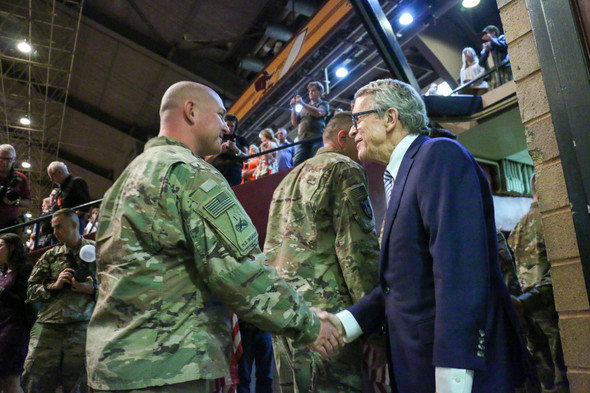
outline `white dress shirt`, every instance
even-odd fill
[[[474,371],[470,370],[440,367],[435,367],[435,379],[436,393],[471,393],[472,389]],[[404,137],[394,149],[391,155],[386,169],[392,176],[394,184],[403,158],[411,145],[419,135],[413,134]],[[363,334],[362,329],[352,314],[348,310],[344,310],[335,315],[342,321],[345,332],[344,343],[352,342]]]

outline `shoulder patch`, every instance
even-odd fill
[[[350,193],[351,197],[355,200],[357,200],[366,199],[368,195],[366,188],[363,184],[358,184],[358,185],[351,188]]]
[[[217,184],[218,183],[211,179],[208,179],[207,181],[203,183],[200,187],[203,191],[207,193],[217,185]]]
[[[221,192],[205,203],[204,208],[212,217],[216,218],[218,217],[234,205],[235,203],[234,201],[226,191],[222,190]],[[208,180],[201,188],[209,182]]]

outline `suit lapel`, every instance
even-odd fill
[[[385,225],[383,229],[383,250],[385,250],[391,231],[392,226],[398,211],[401,198],[409,173],[414,161],[414,157],[423,143],[428,139],[426,136],[420,135],[410,146],[403,158],[398,172],[394,182],[392,193],[386,214],[385,221]]]

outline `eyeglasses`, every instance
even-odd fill
[[[361,112],[353,113],[351,114],[352,120],[353,125],[355,129],[358,129],[357,124],[358,126],[358,119],[361,115],[362,116],[373,113],[378,113],[383,111],[380,109],[376,109],[374,110],[370,110]]]

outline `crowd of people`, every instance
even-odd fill
[[[431,129],[422,98],[409,84],[384,78],[365,85],[356,92],[351,112],[340,112],[328,119],[329,104],[320,98],[324,88],[318,81],[308,84],[309,103],[297,96],[291,100],[293,125],[297,125],[299,141],[312,141],[273,152],[278,146],[289,145],[286,129],[260,131],[260,149],[238,135],[238,118],[226,113],[221,97],[209,87],[193,82],[176,82],[162,95],[159,132],[105,193],[100,211],[72,210],[89,200],[87,182],[70,174],[64,162],[52,162],[47,169],[48,177],[59,186],[44,202],[44,212],[51,217],[51,234],[62,244],[50,248],[32,266],[27,263],[25,244],[17,234],[0,234],[0,392],[8,392],[82,392],[219,392],[230,387],[248,393],[253,362],[257,365],[257,393],[272,392],[270,364],[274,354],[281,392],[379,392],[391,390],[403,393],[569,392],[544,241],[536,204],[514,229],[500,259],[492,196],[486,176],[470,153],[445,130]],[[270,207],[266,240],[259,244],[258,232],[230,186],[295,166],[274,191]],[[0,145],[0,177],[16,198],[6,191],[2,202],[13,208],[30,199],[26,177],[13,169],[14,149]],[[379,162],[386,167],[383,179],[387,209],[382,228],[376,228],[363,162]],[[243,344],[238,352],[234,338],[241,327]],[[238,381],[231,372],[239,355]],[[474,53],[467,51],[466,60],[473,67]],[[81,236],[94,232],[96,243]],[[370,353],[373,362],[365,363],[362,354]]]

